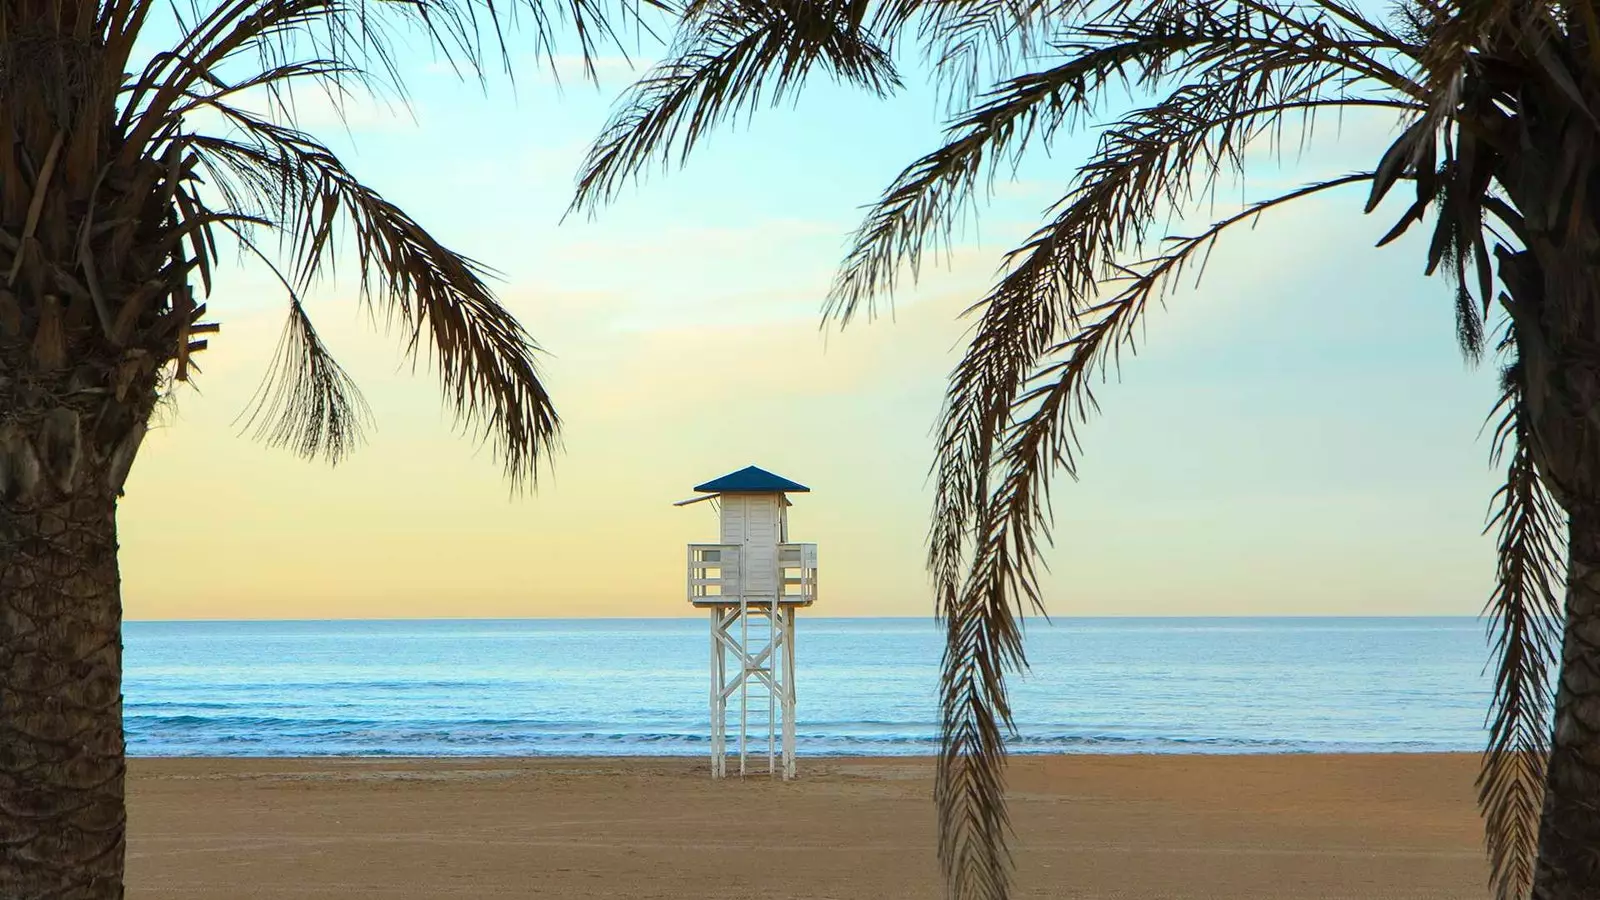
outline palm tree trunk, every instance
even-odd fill
[[[1592,900],[1600,897],[1600,510],[1580,507],[1569,516],[1569,577],[1563,647],[1555,698],[1555,721],[1542,815],[1533,894],[1534,900]]]
[[[121,613],[115,520],[121,477],[109,477],[108,464],[132,454],[87,453],[55,446],[19,437],[22,431],[14,422],[0,429],[0,896],[10,900],[101,900],[122,897],[125,831],[121,666]]]

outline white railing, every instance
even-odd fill
[[[817,600],[817,545],[813,543],[780,543],[778,550],[779,582],[782,596],[787,599],[797,599],[809,604]]]
[[[704,603],[724,596],[734,603],[739,599],[743,582],[741,546],[730,544],[690,544],[687,548],[687,596],[690,601]],[[815,603],[818,590],[817,544],[786,543],[778,545],[776,561],[779,594],[784,602]],[[770,588],[759,593],[765,600],[751,598],[751,602],[771,602],[772,594]],[[770,579],[760,579],[771,585]]]
[[[688,549],[687,588],[689,601],[702,601],[721,596],[732,596],[737,594],[740,581],[740,546],[720,544],[689,544]]]

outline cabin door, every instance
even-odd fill
[[[777,548],[782,536],[782,495],[751,494],[747,495],[726,495],[722,498],[723,512],[723,543],[741,545],[743,592],[748,597],[771,597],[777,592]]]

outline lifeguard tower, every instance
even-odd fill
[[[703,495],[675,504],[681,506],[710,500],[720,508],[721,542],[687,545],[687,587],[689,603],[710,613],[710,697],[712,777],[726,777],[730,702],[737,693],[738,711],[737,739],[738,773],[744,776],[761,754],[760,727],[764,718],[766,773],[789,779],[795,776],[794,746],[795,726],[794,642],[796,611],[815,602],[817,587],[817,545],[789,542],[787,525],[788,493],[809,492],[809,488],[751,465],[693,488]]]

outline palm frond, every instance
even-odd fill
[[[245,415],[244,429],[253,429],[255,438],[271,446],[287,448],[306,458],[322,457],[337,465],[360,442],[371,415],[354,382],[332,356],[316,332],[298,296],[291,296],[290,309],[272,364]]]
[[[966,353],[951,378],[941,419],[935,468],[936,497],[927,558],[948,640],[941,681],[943,740],[937,791],[940,808],[941,858],[952,898],[998,900],[1008,895],[1009,876],[1003,778],[1004,740],[1011,725],[1004,678],[1026,664],[1017,617],[1028,609],[1043,612],[1036,573],[1048,524],[1049,472],[1075,470],[1076,427],[1095,406],[1088,378],[1133,343],[1132,327],[1150,298],[1222,231],[1279,203],[1364,180],[1372,175],[1335,179],[1248,209],[1137,268],[1124,267],[1118,257],[1141,246],[1162,209],[1183,209],[1227,172],[1242,173],[1246,145],[1297,112],[1308,130],[1318,108],[1368,105],[1402,111],[1415,106],[1408,98],[1368,97],[1344,89],[1360,78],[1322,53],[1275,37],[1258,41],[1253,65],[1205,65],[1161,103],[1129,114],[1110,129],[1051,222],[1011,257],[1011,271],[974,309],[983,311]],[[984,152],[1005,151],[1011,122],[1024,121],[1038,93],[998,116],[977,141],[949,153],[950,166],[928,165],[903,181],[869,221],[843,271],[832,299],[838,315],[891,279],[898,253],[916,254],[931,226],[975,182]],[[1143,45],[1151,79],[1195,45],[1160,37]],[[1107,301],[1094,301],[1109,279],[1129,285]],[[1237,29],[1211,43],[1237,50]],[[1042,360],[1063,353],[1067,361],[1046,366]],[[1043,378],[1056,390],[1033,387]],[[1042,115],[1063,116],[1059,105]]]
[[[1491,866],[1491,885],[1498,900],[1523,900],[1532,887],[1552,710],[1550,667],[1560,645],[1562,556],[1564,526],[1560,512],[1541,481],[1534,459],[1534,437],[1522,390],[1523,372],[1509,328],[1500,348],[1514,357],[1504,369],[1494,442],[1494,461],[1506,466],[1506,482],[1495,494],[1488,530],[1498,531],[1498,566],[1496,586],[1485,609],[1495,655],[1494,698],[1488,719],[1490,737],[1477,783]]]
[[[230,225],[229,230],[278,278],[289,298],[289,313],[269,370],[242,416],[245,430],[253,429],[256,439],[275,447],[286,447],[307,458],[324,457],[331,465],[342,461],[361,440],[371,414],[353,380],[335,360],[316,331],[293,284],[239,227]]]
[[[295,126],[297,95],[321,89],[338,111],[355,90],[405,98],[398,42],[415,35],[460,72],[480,75],[495,48],[506,61],[503,33],[520,7],[530,15],[536,54],[553,54],[558,31],[574,37],[592,75],[592,55],[607,43],[621,44],[620,25],[646,26],[646,11],[668,8],[661,0],[613,5],[607,0],[534,0],[506,6],[487,0],[420,0],[391,5],[354,0],[202,0],[168,4],[152,0],[108,0],[83,6],[104,42],[105,72],[87,71],[103,57],[62,62],[64,76],[105,81],[101,105],[83,101],[83,127],[53,126],[70,192],[40,190],[50,244],[37,254],[22,237],[0,251],[32,288],[50,288],[91,307],[103,339],[139,359],[134,371],[157,370],[175,361],[174,379],[184,380],[211,324],[201,321],[217,261],[217,226],[234,232],[252,252],[266,246],[259,232],[276,235],[291,312],[273,371],[248,413],[259,437],[312,454],[339,458],[359,439],[363,408],[348,378],[329,358],[300,298],[351,250],[362,299],[375,315],[404,328],[406,354],[434,362],[458,423],[492,443],[514,485],[529,484],[557,444],[560,424],[540,377],[537,345],[491,292],[488,269],[443,244],[404,211],[357,179],[324,144]],[[136,46],[157,12],[166,12],[177,36],[171,45],[139,58]],[[0,161],[6,184],[24,184],[36,174],[38,151],[30,144]],[[0,30],[48,27],[9,7],[0,11]],[[6,78],[27,74],[20,57],[0,60]],[[8,220],[27,197],[4,191]],[[74,41],[88,32],[73,24]]]
[[[1175,238],[1167,252],[1122,270],[1121,287],[1108,299],[1076,307],[1071,334],[1036,355],[989,336],[1023,330],[1005,319],[1007,307],[1045,308],[1032,295],[1057,289],[1034,271],[1069,234],[1040,235],[1033,250],[987,298],[983,323],[953,377],[937,465],[941,492],[948,486],[972,500],[938,499],[930,557],[949,637],[941,681],[943,740],[936,791],[940,807],[941,859],[954,900],[1003,900],[1009,889],[1003,741],[1012,726],[1005,677],[1026,665],[1018,616],[1045,612],[1037,574],[1051,522],[1049,487],[1053,471],[1076,472],[1077,427],[1095,410],[1091,381],[1114,364],[1121,350],[1135,348],[1135,327],[1145,310],[1187,266],[1201,264],[1220,234],[1269,210],[1323,192],[1371,181],[1373,173],[1358,173],[1317,183],[1251,205],[1190,237]],[[967,566],[955,562],[964,548],[937,544],[940,538],[966,531],[974,536]],[[971,516],[971,521],[950,523],[953,501]],[[970,573],[959,588],[946,578],[963,570]],[[1019,369],[1026,373],[1022,382],[1009,380]],[[987,482],[991,471],[1000,479],[991,489]]]
[[[860,23],[866,7],[862,0],[718,0],[693,9],[671,55],[628,90],[583,163],[572,208],[591,210],[612,199],[655,158],[666,164],[676,147],[680,163],[709,129],[736,115],[791,96],[818,67],[838,78],[883,95],[900,85],[892,61]]]
[[[1141,68],[1153,68],[1154,57],[1170,56],[1211,38],[1204,36],[1160,37],[1094,48],[1057,67],[1015,79],[990,94],[987,102],[963,115],[947,129],[947,143],[903,170],[859,228],[830,296],[827,314],[848,321],[862,304],[870,310],[874,296],[891,294],[899,266],[908,265],[915,278],[931,239],[946,245],[986,172],[991,185],[999,165],[1008,158],[1014,162],[1035,137],[1046,142],[1076,114],[1084,114],[1099,91],[1137,62]]]
[[[1230,165],[1237,170],[1256,121],[1319,105],[1314,81],[1307,88],[1310,98],[1285,91],[1260,99],[1249,89],[1204,86],[1179,90],[1160,104],[1131,114],[1103,137],[1098,154],[1081,168],[1073,191],[1048,224],[1012,257],[1013,267],[1002,283],[968,312],[983,310],[964,360],[985,360],[984,365],[961,364],[952,375],[941,420],[939,461],[936,465],[936,503],[929,561],[942,609],[958,591],[965,535],[986,495],[987,460],[1005,427],[1009,407],[1036,363],[1062,329],[1079,320],[1106,278],[1126,273],[1117,263],[1119,256],[1143,243],[1162,206],[1179,208],[1201,193]],[[862,293],[835,293],[835,297],[867,296],[872,279],[850,276],[848,263],[839,281]],[[871,253],[851,257],[871,268]],[[878,256],[886,268],[893,263],[888,257]]]
[[[348,76],[369,85],[386,84],[397,87],[402,83],[391,50],[401,8],[386,15],[369,15],[359,0],[231,0],[205,10],[194,10],[199,17],[175,48],[154,54],[141,73],[124,91],[121,126],[128,134],[121,151],[125,163],[151,151],[159,140],[200,98],[220,102],[239,89],[227,76],[231,63],[253,57],[257,63],[241,81],[265,95],[278,117],[292,118],[291,86],[302,74],[295,67],[309,65],[319,68],[315,82],[330,88],[332,97],[339,98],[341,81]],[[440,19],[460,23],[461,6],[436,2]],[[404,10],[426,9],[426,5],[402,4]],[[453,42],[443,41],[447,56]],[[262,76],[277,71],[275,78]]]
[[[895,0],[879,5],[873,24],[873,32],[884,35],[890,46],[915,21],[915,35],[923,47],[923,60],[933,69],[935,85],[952,111],[977,93],[982,80],[997,81],[1007,79],[1022,62],[1039,56],[1063,23],[1089,6],[1082,0]]]
[[[1243,150],[1258,138],[1279,139],[1283,124],[1297,116],[1305,133],[1319,110],[1341,111],[1359,109],[1421,110],[1421,103],[1386,90],[1400,74],[1372,60],[1351,63],[1356,54],[1329,50],[1358,40],[1325,20],[1287,27],[1279,15],[1227,15],[1207,4],[1194,4],[1179,19],[1155,17],[1149,10],[1077,30],[1086,37],[1060,47],[1069,57],[1063,64],[1006,82],[948,128],[946,144],[905,169],[863,221],[831,289],[826,313],[846,322],[864,306],[870,315],[876,298],[891,295],[903,265],[915,279],[928,249],[946,248],[981,183],[991,184],[1002,162],[1018,163],[1024,151],[1052,141],[1058,131],[1088,114],[1113,82],[1141,90],[1176,76],[1183,83],[1165,102],[1117,121],[1102,144],[1112,144],[1127,157],[1155,160],[1140,171],[1153,182],[1103,178],[1091,169],[1079,174],[1084,187],[1116,184],[1127,200],[1093,246],[1095,262],[1066,274],[1076,284],[1086,284],[1101,273],[1095,270],[1130,233],[1152,225],[1161,207],[1179,207],[1208,191],[1223,171],[1242,175]],[[1128,166],[1103,146],[1098,155],[1102,170],[1123,176]],[[1193,170],[1203,173],[1197,186],[1190,181]]]
[[[494,298],[481,265],[447,248],[399,208],[357,180],[328,148],[307,135],[226,104],[217,104],[248,140],[195,139],[196,149],[219,169],[228,168],[258,182],[275,180],[282,188],[270,211],[294,265],[293,278],[299,290],[314,281],[337,257],[339,226],[346,226],[353,247],[362,298],[389,323],[398,319],[408,331],[405,351],[414,358],[424,353],[434,359],[448,401],[461,422],[493,442],[509,476],[516,482],[536,478],[538,464],[555,449],[560,422],[540,377],[535,344],[515,318]]]
[[[191,0],[187,6],[194,21],[185,22],[177,5],[183,38],[172,48],[152,55],[140,76],[126,87],[122,116],[129,133],[126,151],[136,153],[157,134],[172,107],[199,84],[224,79],[229,69],[240,65],[261,73],[308,58],[325,59],[339,68],[323,82],[334,100],[343,95],[346,78],[370,89],[381,87],[404,95],[405,83],[394,47],[404,32],[416,33],[458,74],[483,78],[492,47],[508,75],[513,73],[504,33],[524,13],[531,21],[533,54],[554,66],[560,34],[575,40],[587,77],[595,78],[594,57],[608,45],[624,49],[626,33],[649,28],[644,9],[671,11],[665,0],[612,4],[607,0],[535,0],[501,5],[488,0],[415,0],[391,4],[354,0],[224,0],[213,5]],[[113,6],[118,20],[106,24],[115,31],[118,24],[138,29],[154,0],[127,0]],[[259,80],[281,112],[291,103],[279,78]]]

